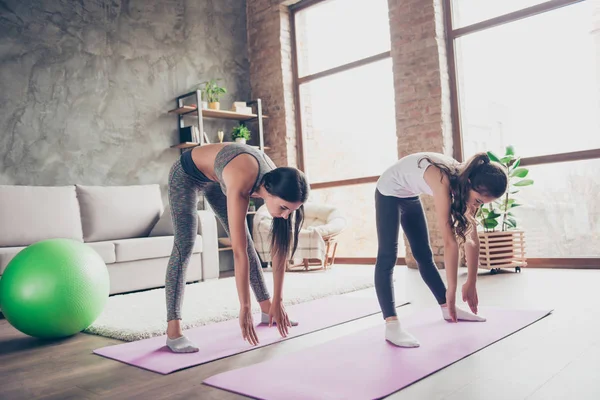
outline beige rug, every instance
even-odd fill
[[[103,312],[95,322],[84,332],[127,341],[131,341],[164,335],[166,331],[166,315],[165,292],[162,288],[136,293],[111,296]],[[286,273],[284,285],[284,303],[288,305],[309,301],[314,299],[366,289],[374,286],[374,266],[364,266],[342,265],[326,271]],[[186,288],[182,313],[184,329],[216,322],[237,318],[239,313],[239,302],[234,277],[186,285]],[[273,277],[271,272],[264,272],[265,280],[272,293]],[[258,305],[252,293],[253,311],[260,312]]]

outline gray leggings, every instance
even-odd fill
[[[375,283],[377,295],[384,318],[396,316],[393,282],[393,270],[397,259],[399,230],[400,224],[408,240],[422,278],[434,295],[439,304],[444,304],[446,300],[446,289],[434,261],[428,233],[427,223],[422,205],[419,197],[403,198],[382,195],[377,189],[375,194],[376,214],[376,221],[378,241],[378,251],[375,269]]]
[[[168,192],[174,229],[174,246],[168,263],[165,286],[167,310],[167,321],[181,319],[181,311],[185,286],[186,271],[191,257],[198,230],[198,222],[197,207],[200,191],[204,193],[206,199],[229,236],[230,235],[227,214],[227,200],[218,183],[201,181],[196,179],[185,173],[178,159],[170,170],[168,186]],[[250,284],[258,302],[270,299],[270,295],[263,278],[261,264],[249,231],[246,225],[247,247],[249,262],[249,268]]]

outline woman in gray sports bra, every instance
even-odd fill
[[[198,351],[198,347],[181,332],[181,311],[185,286],[185,276],[198,230],[197,203],[202,192],[231,239],[233,250],[235,277],[240,303],[240,324],[243,338],[253,345],[258,343],[251,312],[250,285],[262,310],[261,323],[275,323],[282,336],[287,336],[288,327],[296,324],[289,320],[282,302],[283,278],[286,262],[295,252],[303,219],[303,205],[308,198],[309,186],[303,173],[295,168],[285,167],[277,168],[267,155],[249,145],[232,143],[228,144],[210,144],[196,147],[186,152],[174,163],[169,173],[168,191],[174,230],[174,244],[167,268],[165,286],[167,310],[167,345],[173,352],[184,353]],[[272,300],[263,278],[260,261],[246,223],[246,215],[250,197],[259,197],[263,199],[270,214],[274,217],[271,233],[271,247],[273,255],[274,293]]]

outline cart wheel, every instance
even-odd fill
[[[518,273],[522,272],[521,271],[521,267],[515,267],[515,271]]]
[[[490,270],[490,274],[493,275],[497,274],[498,270],[498,269],[493,268]]]

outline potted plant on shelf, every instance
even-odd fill
[[[202,91],[203,97],[208,103],[208,109],[220,110],[220,103],[219,101],[222,96],[227,93],[226,88],[222,87],[216,82],[221,79],[213,79],[202,83],[205,85]]]
[[[243,124],[241,123],[237,126],[236,126],[232,129],[231,136],[235,141],[236,142],[245,144],[247,140],[251,139],[251,135],[250,130]]]
[[[518,203],[514,195],[518,193],[522,187],[529,186],[535,182],[531,179],[523,179],[528,176],[529,170],[520,166],[520,157],[515,156],[514,146],[507,146],[503,157],[499,157],[489,150],[487,153],[491,161],[499,162],[506,170],[509,177],[509,183],[506,193],[502,197],[491,203],[482,206],[478,211],[476,217],[479,224],[483,230],[479,230],[480,248],[480,265],[494,273],[498,272],[501,268],[514,267],[518,273],[522,266],[526,266],[524,230],[518,229],[518,224],[513,209],[522,205]]]

